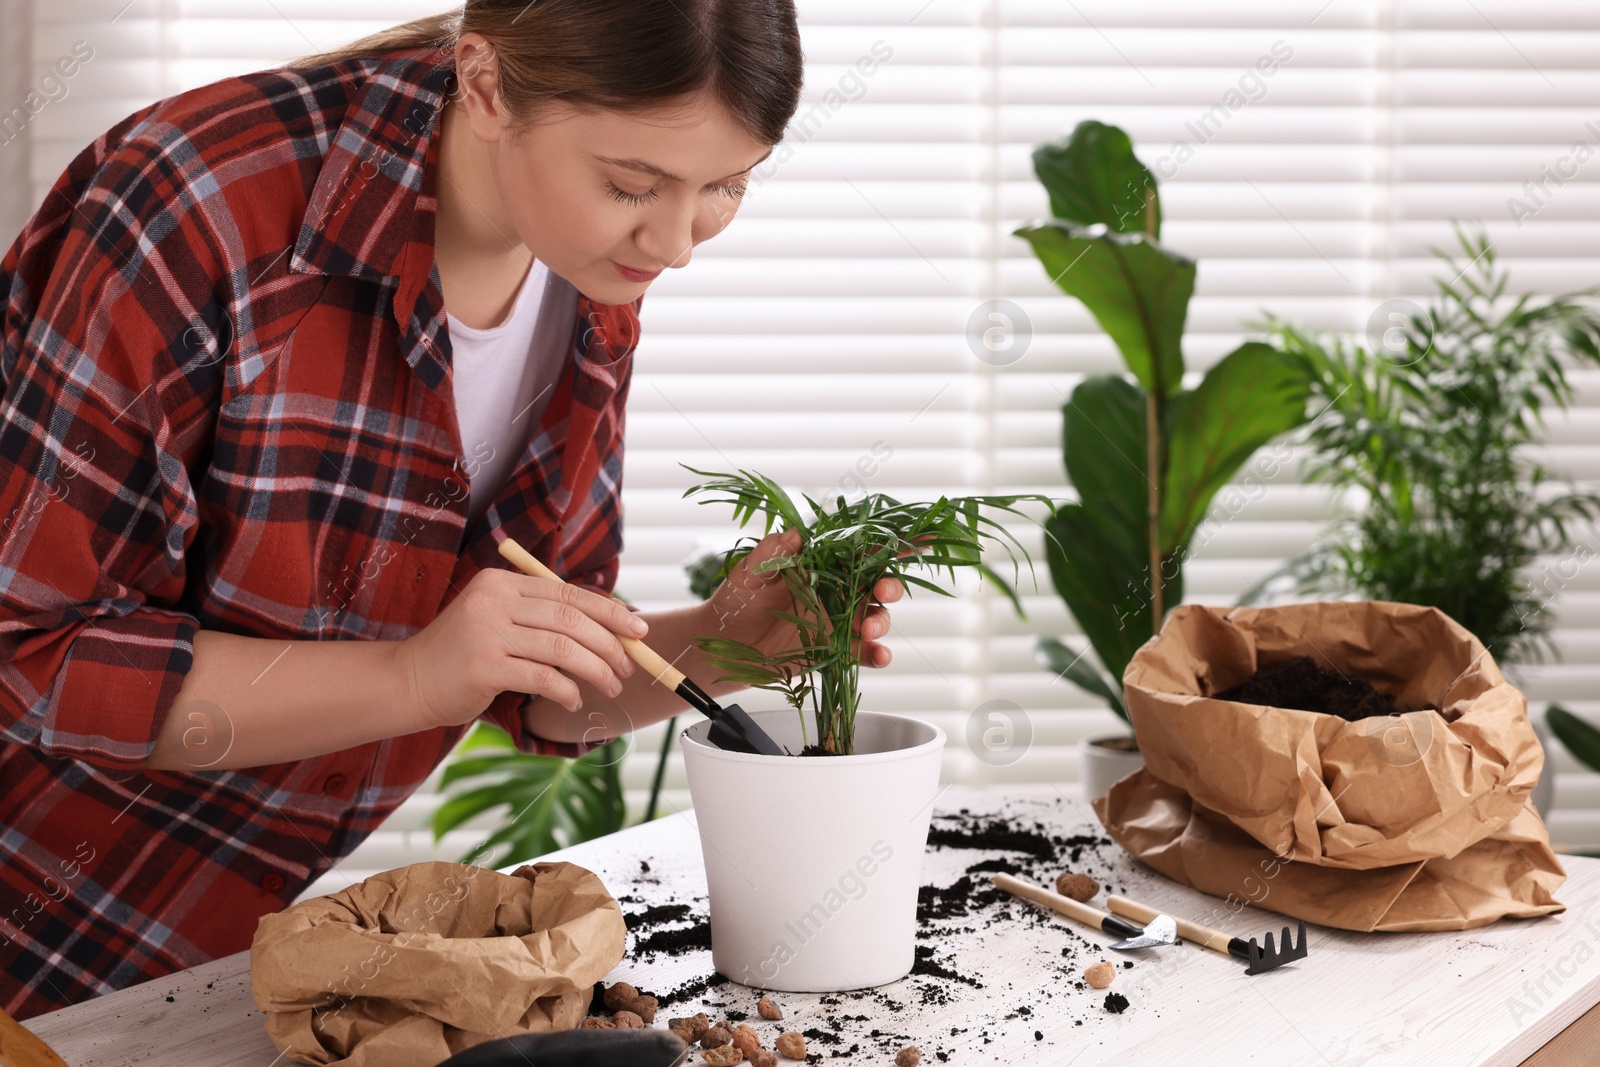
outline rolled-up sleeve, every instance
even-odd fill
[[[145,765],[191,664],[198,618],[176,607],[185,585],[185,559],[198,519],[185,453],[202,443],[205,402],[193,386],[210,375],[222,333],[200,238],[158,203],[153,150],[125,146],[105,160],[90,160],[90,148],[69,168],[0,263],[0,284],[10,291],[0,364],[0,517],[0,736],[113,771]],[[93,185],[83,182],[93,161]]]

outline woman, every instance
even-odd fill
[[[791,607],[780,581],[751,573],[753,564],[795,547],[798,535],[769,536],[708,604],[636,616],[610,597],[618,567],[624,412],[643,293],[661,268],[680,267],[733,217],[750,170],[779,142],[797,104],[803,64],[790,0],[541,0],[467,3],[461,12],[402,25],[349,48],[160,99],[113,126],[71,162],[0,265],[7,293],[0,434],[0,849],[0,1007],[27,1017],[249,947],[259,916],[282,908],[393,812],[480,718],[509,730],[523,751],[572,755],[685,709],[626,659],[617,635],[639,635],[705,685],[711,677],[691,639],[714,631],[777,651],[796,636],[766,608]],[[513,537],[573,585],[512,572],[495,548]],[[864,663],[887,663],[885,608],[858,620]]]

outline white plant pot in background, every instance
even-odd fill
[[[898,714],[857,712],[855,752],[847,756],[768,756],[722,750],[706,743],[710,719],[681,731],[685,766],[707,874],[714,965],[720,973],[747,986],[790,992],[834,992],[872,987],[904,978],[914,964],[918,887],[946,737],[940,727]],[[800,717],[792,710],[753,712],[752,717],[779,744],[796,753],[803,747]]]
[[[1080,742],[1080,755],[1084,793],[1086,800],[1092,800],[1105,795],[1115,782],[1143,767],[1143,757],[1136,749],[1129,751],[1106,747],[1104,742],[1125,740],[1127,734],[1115,737],[1086,738]]]

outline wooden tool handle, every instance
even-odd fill
[[[619,638],[628,656],[669,689],[675,690],[685,681],[685,675],[652,649],[636,638],[618,634]],[[532,576],[548,578],[564,584],[563,580],[509,536],[499,543],[498,552],[524,573]]]
[[[1177,932],[1181,938],[1207,947],[1226,955],[1230,954],[1229,943],[1232,939],[1229,935],[1182,918],[1176,918]],[[1107,896],[1107,907],[1112,913],[1128,918],[1147,923],[1160,914],[1157,910],[1117,895]]]
[[[2,1009],[0,1009],[0,1067],[68,1067],[65,1061],[39,1037],[25,1028]]]
[[[1002,872],[994,874],[993,880],[996,885],[1008,891],[1035,901],[1099,930],[1103,921],[1109,917],[1104,912],[1035,884]]]

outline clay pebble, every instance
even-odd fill
[[[1083,873],[1065,872],[1056,878],[1056,892],[1079,902],[1087,902],[1100,892],[1100,884]]]

